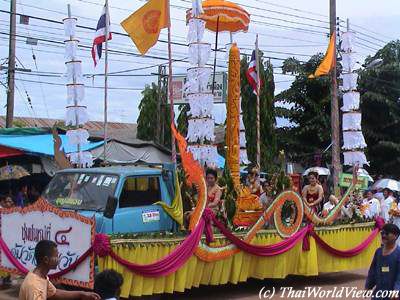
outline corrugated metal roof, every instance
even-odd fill
[[[23,117],[14,117],[14,122],[18,124],[18,127],[34,127],[49,128],[53,127],[57,123],[62,123],[65,121],[58,119],[39,118]],[[108,122],[108,126],[107,126],[109,130],[118,130],[123,129],[132,130],[136,133],[136,124],[128,123]],[[84,128],[90,131],[98,131],[103,130],[103,122],[97,121],[90,121],[86,123]],[[0,128],[5,128],[6,120],[5,116],[0,116]]]

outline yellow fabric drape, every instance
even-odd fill
[[[183,224],[183,205],[182,201],[180,185],[177,172],[176,174],[175,172],[175,196],[170,206],[164,202],[160,201],[155,203],[154,204],[162,206],[166,213],[172,217],[176,222],[182,226]]]
[[[330,40],[329,45],[323,60],[322,61],[314,73],[314,74],[309,75],[309,78],[313,78],[318,77],[324,75],[328,75],[331,70],[333,66],[334,60],[336,54],[335,51],[335,45],[336,41],[335,34],[332,34]]]
[[[169,27],[170,23],[169,8],[169,0],[150,0],[126,19],[121,22],[121,25],[128,34],[142,55],[143,55],[157,42],[161,29]]]
[[[183,292],[187,289],[201,285],[220,285],[228,283],[236,284],[245,281],[250,278],[262,279],[267,278],[284,278],[290,274],[295,275],[314,276],[321,272],[333,272],[369,268],[374,252],[380,245],[380,239],[378,236],[365,251],[352,258],[341,258],[328,254],[317,246],[314,239],[310,237],[310,251],[302,251],[302,243],[298,244],[288,252],[277,256],[269,257],[259,257],[240,252],[226,259],[209,263],[204,262],[194,255],[177,272],[165,277],[152,278],[136,275],[123,267],[109,257],[105,258],[99,258],[99,264],[100,270],[111,268],[123,274],[124,280],[121,296],[125,298],[132,296],[139,296],[164,293]],[[181,239],[159,241],[138,241],[132,240],[128,242],[121,240],[112,241],[112,248],[118,255],[129,261],[142,264],[148,264],[164,257],[169,253],[183,240]],[[339,228],[316,230],[323,240],[340,249],[350,249],[357,245],[371,233],[373,227],[352,225]],[[283,240],[276,232],[262,231],[254,239],[254,244],[263,245],[273,244]],[[223,245],[227,241],[216,234],[216,245]]]

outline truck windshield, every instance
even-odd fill
[[[58,207],[63,208],[77,210],[91,210],[100,211],[105,208],[107,200],[110,195],[113,196],[119,176],[114,175],[87,173],[82,172],[82,173],[57,173],[48,186],[43,195],[43,197],[52,204]]]

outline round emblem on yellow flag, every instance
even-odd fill
[[[161,12],[157,10],[151,10],[144,14],[142,21],[144,30],[149,34],[157,34],[159,31],[159,24],[160,20]]]

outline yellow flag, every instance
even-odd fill
[[[308,78],[313,78],[318,77],[322,75],[328,75],[331,70],[332,69],[335,55],[336,55],[334,46],[336,41],[335,36],[333,33],[331,36],[329,45],[323,60],[322,61],[318,67],[314,74],[309,75]]]
[[[178,224],[182,226],[183,224],[183,206],[181,192],[180,184],[179,182],[178,175],[175,171],[175,196],[173,200],[172,201],[171,206],[161,201],[155,203],[153,204],[162,206],[166,213],[172,217]]]
[[[142,55],[143,55],[157,42],[161,29],[170,26],[169,5],[169,0],[149,0],[146,4],[129,16],[128,18],[121,22],[121,25],[128,34]]]

